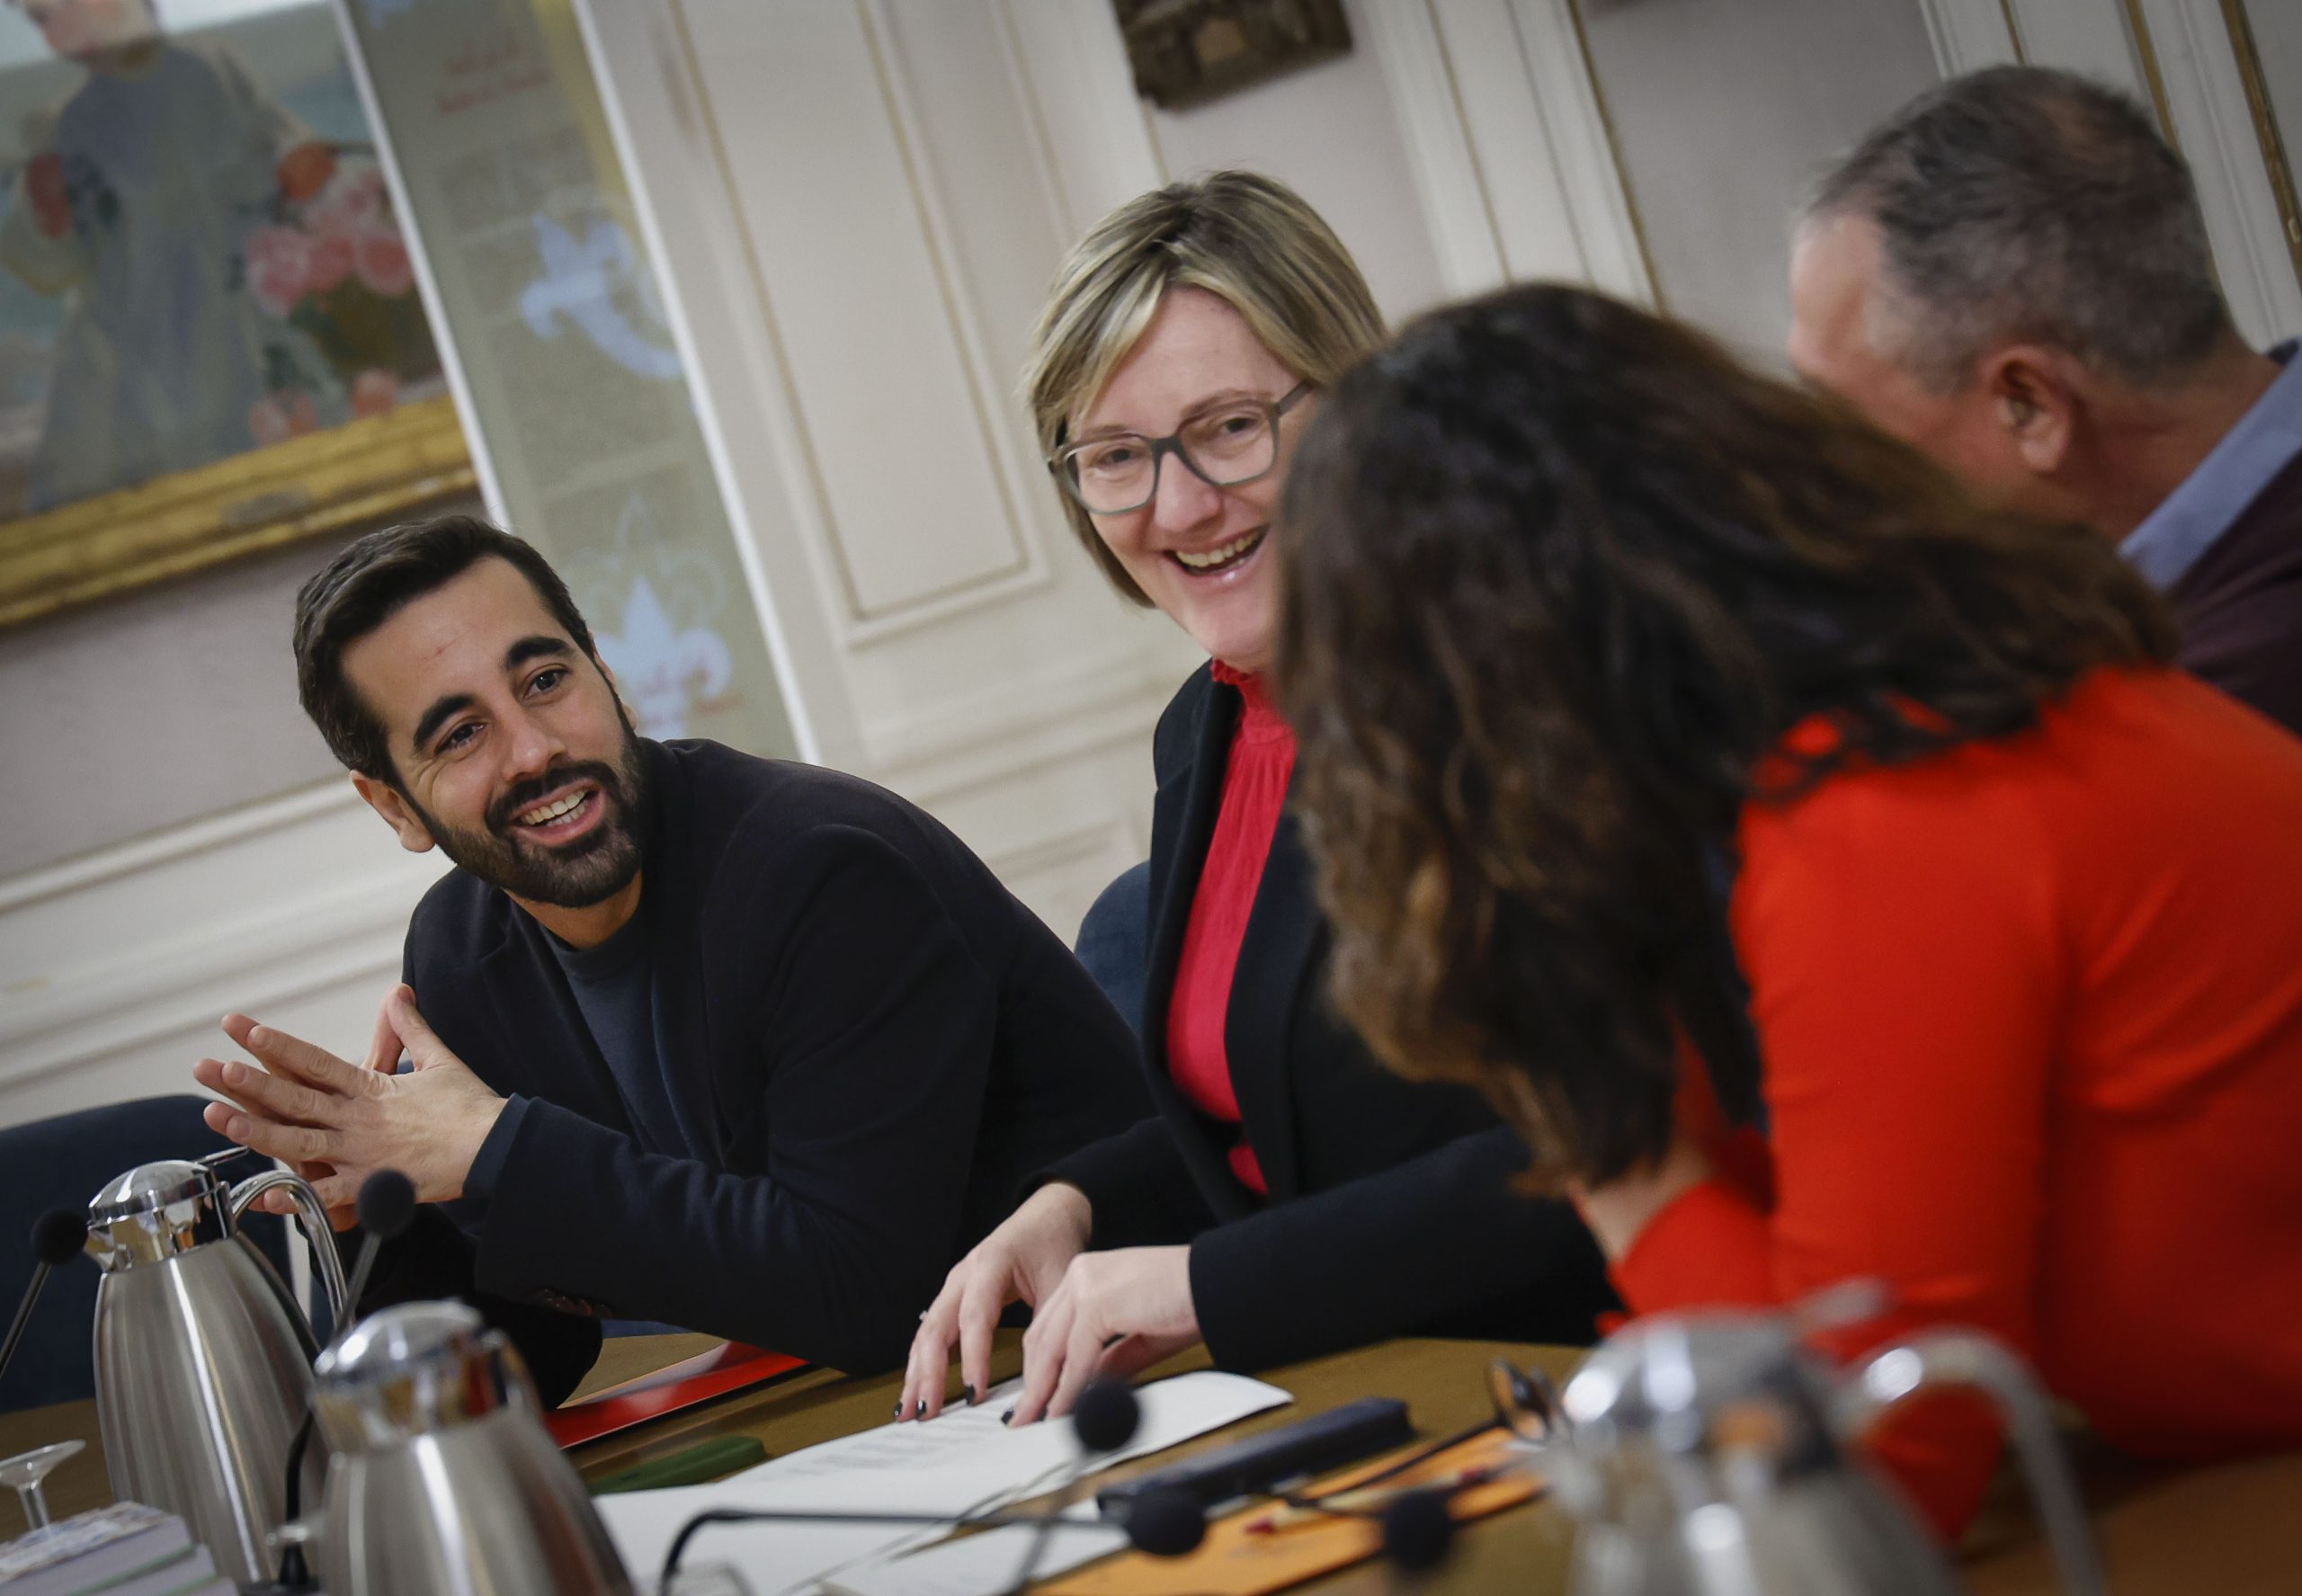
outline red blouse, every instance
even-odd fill
[[[2302,1445],[2302,743],[2247,709],[2174,672],[2102,670],[2082,682],[2033,729],[1892,768],[1847,768],[1789,803],[1747,807],[1730,921],[1763,1055],[1769,1132],[1760,1169],[1735,1159],[1654,1217],[1613,1271],[1636,1311],[1788,1301],[1850,1276],[1883,1279],[1897,1306],[1841,1351],[1933,1322],[1971,1324],[2004,1337],[2112,1444],[2153,1456],[2205,1458]],[[1962,1524],[1979,1497],[1994,1450],[1992,1428],[1948,1404],[1891,1423],[1878,1450],[1947,1530]],[[1795,748],[1828,736],[1812,725],[1793,735]]]
[[[1255,680],[1218,662],[1213,665],[1214,679],[1238,689],[1245,702],[1229,748],[1216,824],[1191,905],[1167,1012],[1167,1062],[1174,1084],[1195,1109],[1217,1120],[1236,1125],[1241,1119],[1226,1046],[1226,1021],[1240,950],[1285,798],[1296,756],[1296,740]],[[1228,1155],[1234,1175],[1257,1194],[1267,1194],[1266,1181],[1244,1133]]]

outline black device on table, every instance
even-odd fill
[[[1274,1493],[1290,1482],[1354,1462],[1414,1440],[1406,1403],[1396,1398],[1368,1397],[1105,1488],[1095,1498],[1102,1517],[1124,1520],[1136,1501],[1153,1491],[1181,1491],[1204,1509],[1243,1495]]]

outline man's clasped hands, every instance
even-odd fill
[[[365,1060],[356,1065],[303,1039],[237,1013],[224,1017],[222,1030],[259,1063],[202,1058],[192,1072],[198,1083],[228,1101],[207,1106],[206,1123],[236,1144],[291,1165],[310,1182],[338,1230],[352,1226],[361,1183],[379,1169],[397,1169],[413,1182],[419,1202],[445,1202],[463,1195],[467,1176],[505,1104],[424,1021],[412,988],[401,984],[386,994]],[[1089,1254],[1082,1199],[1068,1186],[1050,1185],[1030,1204],[1047,1222],[1019,1228],[1012,1256],[985,1257],[1007,1244],[990,1237],[958,1267],[923,1319],[953,1324],[963,1376],[975,1392],[990,1389],[990,1313],[962,1314],[970,1292],[1007,1289],[1039,1309],[1025,1340],[1027,1377],[1013,1415],[1020,1423],[1068,1410],[1091,1374],[1131,1373],[1196,1341],[1199,1330],[1191,1310],[1187,1246],[1146,1247]],[[915,1352],[899,1411],[929,1416],[943,1406],[944,1373]],[[257,1199],[263,1211],[285,1215],[293,1209],[287,1192],[272,1191]]]
[[[468,1172],[505,1103],[440,1040],[420,1014],[412,988],[401,984],[386,994],[365,1061],[356,1065],[309,1042],[236,1013],[224,1018],[221,1028],[259,1064],[202,1058],[192,1072],[199,1083],[226,1099],[204,1110],[209,1126],[240,1146],[292,1165],[310,1181],[338,1230],[352,1226],[360,1184],[377,1170],[396,1169],[412,1181],[421,1202],[446,1201],[461,1195]],[[274,1190],[258,1200],[264,1212],[287,1213],[292,1208],[286,1192]]]

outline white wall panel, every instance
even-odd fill
[[[188,1071],[197,1057],[230,1050],[216,1022],[234,1008],[357,1057],[364,1050],[379,997],[397,977],[406,915],[442,866],[437,855],[409,855],[341,779],[327,783],[0,884],[0,1122],[14,1122],[121,1098],[195,1090]]]
[[[790,0],[684,0],[703,107],[737,158],[725,173],[773,320],[838,554],[852,620],[865,623],[963,589],[1024,574],[1032,565],[986,402],[995,380],[970,346],[966,307],[953,282],[950,245],[920,183],[916,123],[870,7]]]

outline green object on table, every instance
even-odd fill
[[[589,1490],[593,1496],[650,1489],[707,1483],[767,1460],[769,1455],[762,1441],[748,1436],[725,1435],[590,1482]]]

